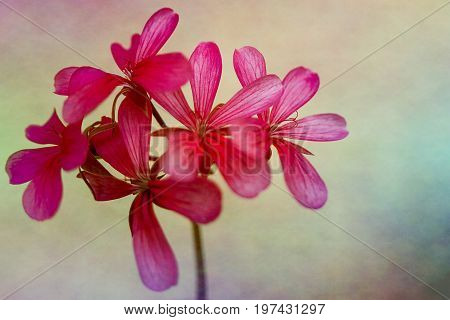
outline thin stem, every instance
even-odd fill
[[[196,260],[197,280],[197,300],[207,300],[207,291],[206,276],[205,261],[203,251],[202,237],[199,225],[192,221],[194,244]]]
[[[152,113],[154,117],[158,123],[162,128],[166,128],[167,126],[165,122],[159,113],[150,100],[149,99],[150,106],[151,104],[152,112]]]

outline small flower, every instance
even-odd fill
[[[81,132],[81,123],[76,123],[65,126],[60,120],[55,111],[49,119],[43,126],[33,125],[29,126],[26,130],[26,137],[31,141],[42,145],[50,144],[55,146],[46,147],[35,149],[28,149],[19,151],[11,155],[7,161],[6,166],[6,171],[10,180],[10,184],[21,184],[31,181],[24,192],[22,200],[25,211],[32,218],[39,221],[52,218],[58,209],[62,198],[63,188],[61,174],[62,169],[67,171],[72,170],[78,167],[84,162],[88,147],[87,139]]]
[[[319,78],[317,74],[303,67],[299,67],[290,71],[283,80],[283,93],[270,110],[260,114],[259,118],[266,122],[271,141],[278,151],[282,165],[287,186],[297,201],[306,207],[316,209],[322,207],[327,199],[327,187],[317,172],[305,156],[312,154],[304,148],[285,139],[312,141],[334,141],[343,139],[348,135],[345,119],[340,115],[328,113],[308,116],[299,120],[287,118],[309,101],[315,94],[319,88]],[[244,47],[234,52],[234,68],[243,87],[248,86],[266,75],[266,65],[263,55],[253,47]]]
[[[148,91],[159,91],[172,90],[184,84],[188,79],[190,72],[189,65],[186,58],[180,53],[157,54],[174,31],[179,19],[178,15],[168,8],[163,8],[152,15],[144,27],[142,33],[132,35],[131,47],[127,50],[117,43],[111,44],[111,51],[117,65],[123,72],[125,77],[114,75],[92,67],[70,67],[60,70],[55,77],[55,93],[60,95],[67,96],[63,108],[63,118],[68,122],[76,122],[81,120],[107,98],[116,87],[121,85],[142,88]]]
[[[190,80],[194,105],[194,112],[189,106],[181,89],[170,92],[152,92],[151,95],[159,104],[184,125],[188,129],[174,128],[158,130],[154,135],[167,136],[169,141],[167,152],[162,156],[161,163],[163,170],[177,179],[191,179],[199,173],[208,173],[210,166],[215,163],[232,190],[243,197],[255,197],[270,184],[269,170],[265,158],[265,153],[268,146],[266,134],[257,120],[250,117],[266,110],[281,93],[282,85],[278,77],[274,75],[268,75],[261,78],[237,92],[229,101],[212,108],[221,77],[222,63],[219,49],[215,43],[206,42],[198,45],[189,59],[193,75]]]
[[[171,179],[161,179],[157,177],[159,170],[152,170],[149,165],[151,111],[148,101],[136,93],[129,91],[120,106],[118,114],[118,123],[113,122],[108,118],[104,117],[101,126],[93,129],[90,138],[94,152],[98,155],[116,170],[125,176],[125,180],[120,180],[108,172],[93,155],[89,154],[87,161],[82,167],[81,175],[88,185],[97,201],[108,201],[134,194],[136,195],[130,209],[129,220],[133,241],[134,251],[139,273],[144,284],[149,288],[156,291],[163,291],[176,284],[178,279],[178,271],[175,256],[159,224],[153,209],[153,204],[179,213],[197,223],[207,223],[217,218],[221,210],[221,193],[217,186],[205,178],[198,177],[192,181],[175,181]]]

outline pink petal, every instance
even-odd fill
[[[32,180],[46,165],[51,160],[57,158],[60,151],[60,147],[52,146],[54,147],[49,147],[34,149],[21,150],[11,155],[8,159],[5,168],[10,180],[9,184],[21,184]]]
[[[320,83],[318,75],[310,70],[303,67],[299,67],[290,71],[283,80],[283,84],[284,90],[282,95],[278,101],[273,107],[270,115],[271,123],[278,123],[288,118],[293,113],[309,101],[315,94],[319,88]]]
[[[105,175],[98,174],[92,173],[86,171],[82,171],[81,176],[85,181],[88,185],[96,201],[108,201],[118,199],[124,197],[133,193],[138,189],[130,184],[122,180],[120,180],[109,174]]]
[[[140,37],[140,42],[136,52],[135,63],[137,64],[143,60],[156,55],[161,48],[167,41],[174,31],[179,21],[179,16],[171,9],[167,8],[163,8],[152,15],[147,22],[144,27]]]
[[[181,53],[169,53],[167,54],[157,55],[145,60],[138,65],[136,67],[133,72],[132,79],[134,81],[143,87],[150,93],[161,91],[172,91],[177,89],[187,82],[191,74],[189,62]]]
[[[193,112],[190,108],[181,89],[178,89],[174,91],[160,92],[152,92],[152,98],[168,112],[175,118],[187,127],[191,128],[195,127],[195,116]]]
[[[220,108],[213,111],[209,121],[209,126],[216,127],[228,124],[234,121],[250,117],[267,109],[273,104],[274,100],[278,98],[282,91],[282,85],[280,79],[274,75],[267,75],[253,82],[239,91],[225,104]]]
[[[122,137],[121,131],[117,125],[111,125],[113,126],[96,134],[92,137],[91,141],[98,155],[108,163],[115,169],[127,177],[133,178],[137,178],[134,165],[131,159],[126,146]]]
[[[162,230],[153,210],[149,192],[138,194],[133,203],[130,210],[130,227],[132,234],[134,251],[138,269],[142,282],[150,289],[156,291],[163,291],[177,284],[178,278],[178,272],[177,263],[173,252]]]
[[[319,114],[315,115],[309,116],[302,119],[290,122],[280,127],[274,132],[274,136],[284,137],[294,139],[313,141],[334,141],[343,139],[348,135],[348,131],[346,129],[346,121],[342,116],[335,114]]]
[[[198,45],[191,56],[189,61],[192,69],[192,75],[190,81],[193,97],[195,112],[204,120],[209,114],[215,98],[221,77],[222,67],[222,62],[219,48],[214,42],[203,42]]]
[[[54,80],[54,86],[55,90],[54,93],[59,95],[63,95],[65,96],[69,95],[69,86],[71,78],[73,74],[78,68],[79,67],[68,67],[61,70],[55,75]]]
[[[149,176],[149,155],[151,128],[151,110],[147,101],[137,94],[132,93],[128,93],[120,106],[118,114],[120,131],[125,145],[127,148],[129,156],[133,164],[135,175],[144,178]]]
[[[63,169],[67,171],[72,170],[76,168],[81,166],[85,161],[88,150],[88,141],[81,131],[81,122],[77,122],[79,123],[70,124],[66,127],[63,133],[62,141],[61,146],[61,165]]]
[[[265,158],[269,151],[270,145],[268,130],[266,123],[258,119],[252,118],[248,118],[233,123],[229,126],[227,128],[232,140],[233,145],[242,152],[254,158]]]
[[[37,125],[31,125],[26,128],[26,136],[30,141],[41,144],[53,144],[57,145],[61,143],[61,139],[64,129],[64,125],[59,118],[55,110],[49,119],[45,124],[41,126]]]
[[[129,49],[125,49],[121,44],[117,43],[113,43],[111,46],[111,52],[116,63],[119,68],[123,71],[128,70],[132,70],[135,64],[135,58],[136,54],[140,41],[140,34],[134,34],[131,39],[131,44]]]
[[[200,157],[202,156],[203,152],[200,147],[198,137],[190,131],[186,130],[178,130],[170,132],[167,136],[168,140],[168,146],[166,151],[161,158],[161,169],[176,180],[181,180],[186,181],[194,179],[198,173]]]
[[[86,115],[92,111],[107,98],[114,89],[117,86],[124,82],[124,79],[91,67],[81,67],[73,73],[69,87],[69,93],[68,97],[64,103],[63,110],[63,117],[65,121],[71,123],[81,121]]]
[[[270,183],[270,171],[265,157],[259,157],[255,158],[251,155],[243,152],[233,144],[233,141],[223,136],[212,137],[207,135],[207,144],[206,142],[207,151],[216,164],[222,175],[232,190],[240,196],[248,198],[252,198],[256,196],[262,191],[267,188]]]
[[[217,218],[221,210],[221,193],[218,187],[212,182],[205,178],[197,177],[193,180],[188,182],[182,181],[177,181],[169,179],[157,180],[151,181],[149,184],[151,192],[154,197],[154,203],[159,206],[167,209],[175,211],[198,223],[208,223]]]
[[[302,151],[297,145],[286,141],[275,139],[274,144],[278,151],[282,165],[287,186],[297,201],[301,204],[308,208],[317,209],[323,206],[327,199],[327,189],[325,184],[317,172],[307,159],[303,156]]]
[[[263,56],[258,50],[254,48],[249,46],[244,47],[234,51],[233,59],[233,63],[236,74],[242,86],[244,87],[248,85],[254,81],[266,75],[266,65],[265,60]]]
[[[37,173],[27,187],[22,197],[23,206],[27,214],[33,219],[40,221],[52,218],[58,209],[62,198],[63,186],[62,187],[61,170],[56,157],[46,163],[44,167]]]

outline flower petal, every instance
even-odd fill
[[[178,89],[174,91],[158,92],[152,92],[152,98],[168,112],[175,118],[184,125],[189,128],[195,127],[195,117],[193,112],[190,108],[181,89]]]
[[[278,123],[288,118],[293,113],[309,101],[315,94],[319,88],[320,82],[318,75],[310,70],[303,67],[299,67],[290,71],[283,80],[284,91],[277,103],[272,108],[270,117],[271,123]]]
[[[56,146],[48,147],[36,149],[28,149],[19,151],[13,154],[8,158],[5,169],[10,179],[9,184],[21,184],[32,180],[45,166],[50,160],[58,156],[60,148]]]
[[[286,124],[280,127],[274,132],[274,136],[284,137],[294,139],[313,141],[334,141],[343,139],[348,135],[348,131],[346,129],[346,121],[342,116],[330,113],[328,114],[319,114],[306,117]]]
[[[325,184],[317,172],[307,159],[303,156],[302,151],[298,146],[292,143],[274,138],[274,144],[278,151],[282,165],[287,186],[297,201],[305,207],[313,209],[317,209],[323,206],[327,199],[327,189]]]
[[[138,269],[142,282],[150,289],[156,291],[163,291],[177,284],[178,278],[178,272],[177,263],[173,252],[168,242],[154,213],[149,193],[139,193],[131,205],[129,221],[133,239],[133,244],[136,261]]]
[[[151,130],[151,110],[147,101],[137,94],[133,93],[128,93],[122,102],[118,111],[119,125],[121,133],[124,143],[127,148],[129,156],[133,164],[135,175],[142,178],[145,178],[149,176],[149,154]]]
[[[73,74],[78,68],[79,67],[66,67],[58,72],[55,76],[54,79],[54,86],[55,90],[54,93],[60,95],[67,96],[69,93],[69,86],[71,78]]]
[[[282,92],[282,85],[280,79],[274,75],[267,75],[253,82],[239,91],[226,103],[220,108],[213,111],[208,124],[213,127],[221,126],[240,119],[248,118],[269,108]]]
[[[65,127],[57,115],[56,111],[54,111],[49,119],[45,124],[41,126],[37,125],[31,125],[26,128],[26,136],[30,141],[41,144],[53,144],[57,145],[61,143],[61,138]]]
[[[198,223],[208,223],[217,218],[221,210],[221,193],[219,189],[213,182],[209,181],[205,178],[197,177],[193,180],[188,182],[182,181],[177,181],[170,179],[154,180],[149,183],[151,192],[154,197],[154,203],[159,206],[167,209],[175,211]]]
[[[154,56],[143,61],[138,65],[136,67],[133,72],[132,79],[134,81],[146,89],[150,93],[161,91],[172,91],[177,89],[187,82],[190,76],[190,66],[187,59],[180,53],[169,53]]]
[[[254,157],[250,154],[245,153],[233,144],[233,140],[227,138],[221,135],[214,137],[210,135],[206,137],[206,142],[205,146],[209,155],[213,159],[225,180],[233,191],[242,197],[251,198],[255,197],[262,191],[267,188],[270,183],[270,171],[265,157]]]
[[[189,61],[192,69],[192,75],[190,81],[193,96],[194,108],[197,114],[203,119],[205,119],[209,115],[218,89],[222,71],[222,61],[220,51],[217,45],[212,42],[203,42],[198,45],[191,56]]]
[[[97,133],[90,139],[98,155],[108,163],[115,169],[127,177],[134,178],[138,178],[135,173],[135,168],[123,139],[120,129],[117,125],[112,125],[112,127]]]
[[[61,147],[61,165],[63,169],[67,171],[72,170],[76,168],[81,166],[85,161],[88,150],[88,141],[81,131],[81,122],[77,122],[79,123],[70,124],[66,127],[64,131],[63,136]]]
[[[251,118],[235,121],[229,126],[227,128],[232,140],[233,145],[242,152],[254,158],[265,158],[269,151],[270,145],[268,130],[267,131],[266,123],[259,119]]]
[[[179,16],[169,8],[162,8],[152,15],[146,23],[140,37],[140,42],[136,52],[135,63],[137,64],[143,60],[156,55],[161,48],[167,41],[174,31],[179,21]]]
[[[111,46],[111,52],[116,63],[119,68],[123,71],[128,70],[132,70],[135,64],[135,58],[136,54],[140,41],[140,34],[134,34],[131,39],[131,44],[129,49],[125,49],[121,44],[117,43],[113,43]]]
[[[166,151],[161,158],[161,168],[174,179],[186,181],[194,179],[197,176],[199,167],[199,160],[203,153],[200,147],[198,139],[191,131],[185,130],[174,130],[167,134],[168,142],[168,146]]]
[[[234,51],[233,59],[233,63],[236,74],[242,86],[244,87],[248,85],[254,81],[266,75],[266,65],[265,60],[263,56],[258,50],[253,47],[245,46],[245,47],[238,49]]]
[[[52,218],[58,209],[62,198],[63,186],[62,187],[61,169],[57,158],[53,158],[46,163],[43,168],[42,167],[27,187],[22,198],[23,206],[27,214],[33,219],[40,221]]]
[[[72,75],[70,82],[68,93],[68,98],[65,100],[63,108],[63,117],[65,121],[71,123],[81,121],[86,115],[92,111],[110,95],[114,88],[124,82],[124,79],[91,67],[79,67]]]
[[[116,178],[110,174],[104,175],[92,173],[83,170],[80,174],[83,179],[88,185],[96,201],[108,201],[118,199],[126,196],[131,194],[137,190],[137,188],[130,184],[122,180]]]

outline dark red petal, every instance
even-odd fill
[[[163,291],[177,284],[178,278],[178,272],[177,263],[173,252],[168,242],[154,213],[149,192],[138,194],[133,203],[130,210],[130,228],[132,233],[134,252],[139,273],[143,283],[150,289],[156,291]]]
[[[137,190],[134,186],[122,180],[120,180],[109,174],[105,175],[96,174],[84,171],[80,174],[90,188],[96,201],[107,201],[121,198],[131,194]]]
[[[287,186],[297,201],[301,204],[308,208],[317,209],[323,206],[327,199],[327,189],[325,184],[317,172],[307,159],[303,156],[303,152],[297,145],[283,140],[275,139],[274,144],[278,151],[282,165]]]
[[[82,165],[85,161],[88,150],[88,141],[81,131],[81,122],[78,123],[70,124],[64,129],[63,136],[61,147],[61,165],[64,170],[71,170],[76,168]]]
[[[221,193],[218,187],[212,182],[205,178],[197,177],[193,180],[188,182],[182,181],[177,181],[169,179],[157,180],[153,181],[149,184],[151,192],[154,197],[154,203],[159,206],[177,212],[198,223],[208,223],[217,218],[221,210]]]
[[[31,125],[26,128],[26,136],[30,141],[41,144],[53,144],[57,145],[61,143],[61,138],[65,127],[57,115],[56,111],[53,111],[51,116],[43,126],[35,125]]]
[[[162,8],[151,16],[145,25],[141,34],[139,46],[138,46],[135,58],[135,63],[137,64],[145,59],[156,55],[172,34],[177,26],[179,19],[178,15],[172,9],[166,8]]]
[[[150,93],[161,91],[172,91],[177,89],[187,82],[191,73],[190,66],[187,59],[180,53],[168,53],[154,56],[143,61],[134,69],[132,79],[134,81],[146,89]]]
[[[28,149],[19,151],[11,155],[8,159],[5,168],[10,180],[10,184],[21,184],[32,180],[43,168],[51,159],[57,158],[60,151],[59,147],[53,146],[55,147],[48,147],[36,149]]]
[[[56,157],[46,163],[44,167],[34,176],[32,181],[29,184],[24,192],[22,200],[24,209],[29,216],[34,219],[40,221],[52,218],[58,209],[62,198],[63,189],[61,175],[61,168]]]

